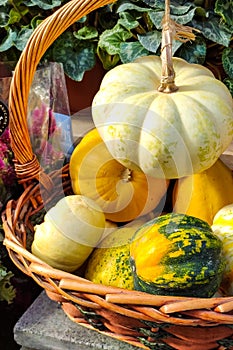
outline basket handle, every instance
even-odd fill
[[[45,52],[56,39],[71,25],[87,14],[103,6],[113,2],[116,0],[71,0],[45,19],[34,31],[29,39],[25,48],[22,53],[16,65],[11,84],[9,96],[9,108],[10,122],[9,124],[11,136],[11,146],[14,153],[15,161],[15,171],[20,183],[26,185],[33,179],[40,181],[46,188],[50,188],[52,184],[52,180],[43,171],[32,149],[27,123],[27,113],[28,99],[30,88],[36,68]]]

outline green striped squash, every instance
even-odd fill
[[[208,223],[192,216],[175,213],[169,213],[149,221],[143,225],[136,231],[130,244],[130,262],[133,272],[135,289],[147,292],[152,294],[189,296],[200,297],[209,297],[213,296],[219,287],[225,265],[225,260],[222,253],[222,245],[221,241],[213,232]]]

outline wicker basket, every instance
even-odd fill
[[[64,311],[71,320],[84,326],[144,349],[193,349],[233,349],[233,297],[225,297],[204,299],[179,297],[157,296],[135,291],[129,291],[95,284],[81,277],[52,268],[31,254],[27,246],[27,234],[33,234],[33,218],[36,213],[43,213],[44,206],[58,200],[61,195],[72,193],[68,164],[59,170],[47,175],[41,169],[39,163],[33,153],[27,128],[27,101],[31,83],[38,64],[42,56],[55,39],[72,24],[83,16],[96,9],[111,2],[110,0],[72,0],[62,7],[49,17],[35,30],[30,39],[18,62],[11,85],[9,106],[10,112],[10,127],[12,138],[12,147],[17,161],[15,167],[19,181],[24,185],[24,191],[17,201],[9,201],[2,218],[5,234],[4,243],[13,262],[21,271],[35,280],[37,284],[45,290],[50,298],[60,303]]]

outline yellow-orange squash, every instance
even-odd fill
[[[212,225],[214,216],[222,207],[233,202],[233,179],[232,172],[219,158],[214,165],[208,169],[198,174],[195,174],[191,176],[185,177],[176,181],[173,192],[173,204],[174,212],[186,214],[196,217],[205,221],[210,225]]]
[[[233,295],[233,203],[225,206],[218,211],[214,217],[213,221],[213,225],[211,227],[215,234],[221,239],[223,246],[223,253],[226,259],[226,265],[221,283],[220,290],[224,295]]]
[[[75,148],[71,156],[70,163],[70,172],[72,187],[75,194],[81,194],[93,199],[102,209],[105,214],[106,219],[116,222],[122,222],[131,221],[140,216],[146,214],[158,206],[165,194],[170,180],[149,177],[139,170],[130,170],[112,157],[95,127],[85,135],[81,141]]]

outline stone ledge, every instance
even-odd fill
[[[95,349],[110,350],[133,350],[138,348],[129,344],[110,337],[89,329],[77,324],[69,319],[63,311],[58,303],[49,299],[44,290],[21,317],[16,324],[14,328],[14,338],[17,343],[22,346],[21,350],[91,350]]]

